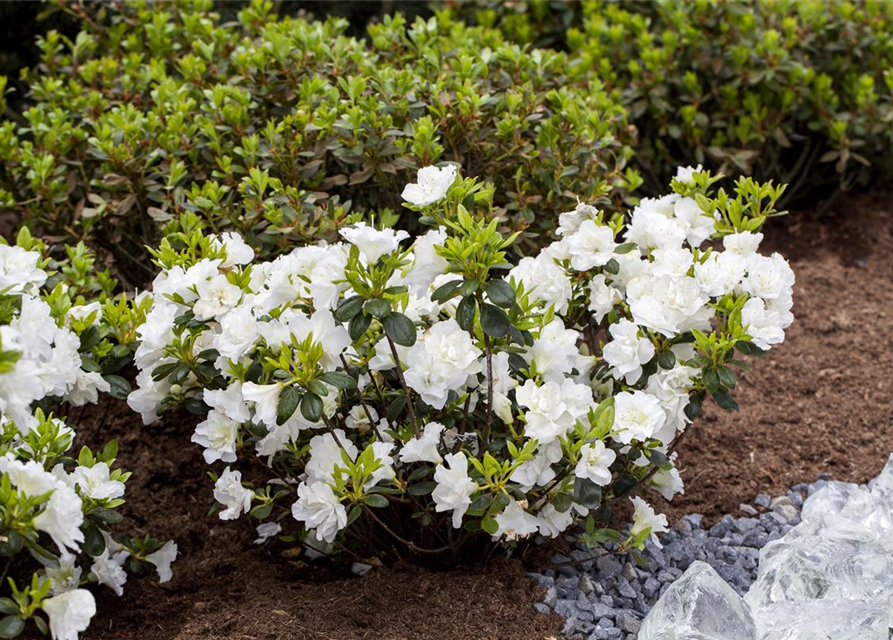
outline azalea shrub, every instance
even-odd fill
[[[757,179],[779,176],[792,186],[787,196],[805,198],[868,183],[871,178],[892,176],[888,150],[893,140],[893,72],[893,3],[862,0],[830,3],[750,0],[741,2],[583,2],[584,21],[568,30],[567,37],[576,76],[601,78],[627,109],[639,132],[636,160],[652,192],[661,188],[675,163],[699,163],[727,173],[749,175]]]
[[[87,627],[96,610],[94,595],[84,587],[90,583],[105,585],[121,596],[127,577],[125,566],[136,572],[154,566],[162,582],[169,579],[178,548],[172,540],[163,544],[152,537],[133,539],[118,527],[124,518],[117,510],[124,502],[125,484],[131,474],[115,466],[118,445],[112,440],[96,454],[84,445],[73,458],[74,429],[43,408],[51,406],[79,406],[97,402],[100,393],[112,392],[113,384],[125,395],[130,386],[121,387],[115,376],[102,376],[95,360],[96,349],[114,359],[101,345],[101,303],[84,303],[77,285],[89,289],[89,282],[78,277],[79,269],[89,258],[73,250],[63,272],[47,271],[51,263],[42,256],[41,246],[24,231],[15,247],[0,243],[0,474],[0,556],[5,557],[0,597],[0,638],[18,637],[31,621],[43,634],[49,630],[55,640],[73,640]],[[34,568],[25,568],[27,553]]]
[[[785,189],[740,178],[731,193],[712,187],[718,178],[691,168],[679,170],[669,195],[640,202],[627,217],[582,203],[559,217],[558,239],[533,256],[511,262],[508,252],[518,236],[501,234],[493,216],[494,188],[445,165],[426,167],[401,193],[405,207],[427,231],[415,237],[372,220],[341,228],[341,241],[300,247],[273,260],[258,259],[239,235],[209,233],[187,220],[153,252],[159,272],[136,354],[138,386],[127,402],[149,423],[179,408],[196,415],[193,439],[211,466],[219,518],[230,521],[246,514],[258,520],[259,541],[275,536],[304,543],[316,554],[348,550],[363,557],[479,553],[496,543],[513,546],[525,539],[557,536],[575,522],[583,522],[588,542],[613,542],[620,551],[635,551],[667,525],[642,496],[653,490],[668,498],[683,491],[675,453],[708,398],[731,410],[742,356],[759,356],[782,340],[791,321],[793,273],[783,256],[759,254],[762,226]],[[619,499],[632,499],[636,511],[631,528],[612,529],[613,507]]]
[[[509,42],[495,29],[465,26],[445,13],[409,24],[398,15],[369,26],[367,40],[344,36],[348,23],[336,17],[319,23],[273,13],[273,2],[256,1],[238,11],[236,21],[221,22],[210,0],[60,4],[81,19],[83,28],[72,40],[52,30],[39,40],[42,61],[23,77],[30,86],[21,117],[0,122],[0,206],[18,215],[37,234],[87,243],[127,286],[142,285],[154,277],[143,246],[154,246],[183,212],[198,213],[216,233],[236,231],[265,258],[288,252],[296,244],[337,239],[340,226],[371,218],[393,224],[403,211],[397,194],[419,167],[442,161],[454,162],[503,186],[493,201],[503,230],[523,232],[514,246],[529,249],[554,229],[557,215],[580,198],[613,211],[639,183],[638,175],[627,168],[633,138],[624,112],[595,78],[569,79],[567,55],[547,50],[531,50]],[[403,214],[398,224],[415,231],[416,220]]]

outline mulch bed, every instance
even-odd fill
[[[253,546],[254,530],[249,518],[228,524],[206,515],[213,500],[200,447],[189,443],[191,427],[175,421],[143,428],[124,405],[112,406],[101,428],[99,419],[84,419],[80,432],[91,445],[118,437],[121,463],[133,472],[124,509],[131,530],[177,540],[181,552],[170,583],[159,586],[154,578],[131,577],[120,600],[107,589],[98,588],[98,613],[85,638],[100,640],[287,639],[542,639],[559,635],[560,619],[535,615],[530,603],[538,600],[539,591],[525,576],[526,568],[543,567],[548,550],[526,560],[495,560],[483,571],[461,568],[437,573],[408,566],[376,569],[362,579],[326,566],[281,558],[282,543]],[[711,518],[736,511],[740,503],[751,501],[757,493],[782,494],[793,484],[814,481],[818,473],[829,472],[836,478],[863,482],[877,474],[893,448],[893,352],[887,340],[893,333],[893,238],[890,212],[878,201],[864,200],[858,206],[845,205],[818,221],[801,214],[769,223],[765,248],[778,250],[791,260],[796,274],[795,321],[786,341],[741,378],[740,413],[730,414],[711,406],[688,437],[680,461],[688,492],[670,505],[654,501],[672,517],[698,511]]]

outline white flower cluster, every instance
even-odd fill
[[[57,555],[38,557],[44,565],[37,582],[47,591],[39,605],[49,618],[49,626],[54,639],[75,640],[87,627],[96,610],[94,595],[82,587],[90,582],[107,586],[120,596],[128,577],[122,565],[131,557],[131,551],[117,542],[108,531],[86,521],[85,514],[101,510],[107,513],[123,502],[127,473],[110,468],[113,458],[97,459],[90,453],[68,472],[57,460],[69,451],[75,434],[66,424],[38,411],[33,418],[34,427],[25,434],[5,418],[0,421],[3,454],[0,458],[0,470],[11,491],[4,495],[3,510],[17,515],[7,535],[36,542],[36,532],[46,533],[56,546]],[[139,559],[155,566],[162,583],[171,578],[170,566],[177,554],[176,543],[170,541],[154,552],[141,554]],[[88,528],[101,537],[100,551],[95,540],[88,544],[84,533]]]
[[[15,354],[4,360],[10,366],[0,367],[0,416],[13,421],[24,431],[35,425],[30,405],[48,396],[59,397],[76,406],[97,402],[98,392],[109,392],[109,385],[98,372],[89,372],[82,369],[79,337],[67,327],[58,325],[49,306],[40,296],[40,287],[47,281],[47,274],[40,266],[41,254],[18,247],[0,244],[0,302],[5,303],[12,318],[0,324],[0,353]],[[83,310],[86,306],[73,308]]]
[[[683,490],[672,447],[706,396],[728,404],[735,377],[728,365],[736,348],[755,354],[781,342],[791,321],[793,273],[782,256],[758,254],[762,234],[742,228],[716,242],[722,211],[707,212],[694,196],[680,193],[640,202],[625,225],[584,204],[560,217],[558,241],[520,262],[496,283],[462,277],[472,253],[493,239],[484,222],[478,228],[459,205],[472,183],[461,180],[454,169],[425,168],[402,195],[419,211],[434,216],[459,216],[408,243],[408,234],[361,223],[342,230],[343,243],[298,248],[271,262],[251,265],[253,254],[235,233],[210,240],[221,253],[170,264],[154,282],[154,304],[140,333],[138,389],[130,396],[129,405],[151,423],[168,405],[205,403],[209,412],[193,434],[208,463],[234,464],[245,450],[293,470],[262,491],[244,485],[240,472],[227,465],[213,490],[224,520],[249,512],[264,520],[278,494],[292,495],[291,513],[315,544],[332,543],[347,525],[367,513],[371,519],[394,493],[415,507],[420,522],[445,513],[455,529],[472,521],[495,539],[508,541],[537,534],[552,538],[610,498],[625,495],[620,485],[653,487],[668,499]],[[664,529],[667,521],[636,496],[635,544]],[[693,183],[697,170],[680,170],[680,180]],[[261,542],[281,529],[264,528]]]

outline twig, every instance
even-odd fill
[[[413,424],[415,438],[418,438],[420,434],[419,430],[418,423],[411,398],[410,393],[403,374],[401,365],[395,344],[389,336],[386,336],[390,347],[395,366],[394,368],[407,400],[407,408]]]
[[[403,538],[388,527],[389,526],[376,516],[370,507],[363,505],[366,511],[385,531],[412,550],[422,553],[435,554],[450,550],[452,548],[448,545],[434,549],[430,549],[419,547],[412,542]]]

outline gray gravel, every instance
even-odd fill
[[[696,559],[708,563],[742,596],[756,578],[760,549],[769,542],[778,539],[800,522],[800,511],[804,499],[826,484],[829,477],[823,474],[816,483],[796,485],[786,495],[773,498],[765,494],[758,495],[751,504],[742,504],[739,509],[743,517],[724,516],[709,529],[702,528],[703,516],[699,514],[684,515],[672,529],[661,536],[662,550],[648,540],[643,556],[647,565],[638,565],[627,555],[605,555],[593,558],[603,550],[590,549],[578,541],[568,557],[557,553],[553,558],[554,566],[541,573],[530,574],[546,591],[543,601],[532,605],[538,613],[559,615],[565,618],[563,633],[566,638],[593,640],[636,640],[642,619],[665,591]],[[602,549],[612,551],[611,544]]]

